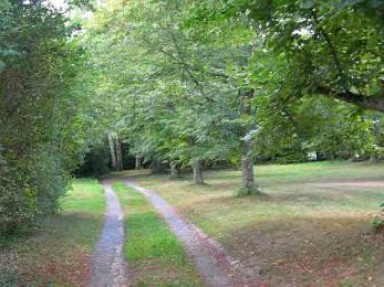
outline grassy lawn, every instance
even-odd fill
[[[384,165],[372,165],[368,163],[355,163],[338,161],[285,165],[268,165],[255,167],[256,179],[263,192],[260,196],[237,198],[233,196],[239,186],[240,178],[240,171],[219,171],[206,173],[207,186],[193,186],[188,177],[173,182],[162,176],[134,175],[134,181],[157,192],[168,201],[178,208],[181,213],[223,244],[231,255],[240,259],[250,268],[259,271],[254,276],[261,276],[270,282],[270,286],[286,286],[291,283],[297,286],[384,286],[384,237],[380,234],[374,234],[371,229],[370,215],[379,210],[379,204],[384,202]]]
[[[125,221],[126,243],[124,247],[125,255],[130,269],[133,275],[133,286],[188,286],[199,286],[199,281],[195,269],[188,261],[186,254],[174,235],[169,231],[163,220],[159,218],[152,206],[147,202],[144,196],[121,183],[114,183],[113,188],[119,197],[124,210]]]
[[[33,235],[14,237],[0,240],[0,286],[87,286],[88,272],[88,260],[102,227],[104,208],[104,199],[102,187],[93,179],[79,179],[74,181],[73,188],[62,200],[62,210],[58,215],[44,223]]]

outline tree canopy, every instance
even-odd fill
[[[383,69],[382,58],[383,45],[382,4],[375,1],[174,1],[135,2],[109,1],[98,11],[90,22],[88,38],[89,47],[98,58],[97,64],[104,68],[102,87],[110,89],[106,93],[117,98],[115,109],[120,111],[118,123],[120,132],[130,143],[134,152],[142,154],[148,160],[158,159],[165,162],[177,162],[183,165],[193,164],[197,161],[224,160],[239,164],[245,158],[255,159],[293,161],[307,159],[309,152],[315,152],[319,158],[352,157],[356,154],[367,156],[373,152],[372,115],[340,101],[341,100],[366,108],[381,109],[376,103],[381,101]]]
[[[114,166],[122,167],[121,145],[128,146],[131,154],[148,162],[167,164],[173,172],[179,167],[192,168],[195,183],[204,183],[202,169],[219,162],[241,167],[243,172],[242,192],[248,194],[258,190],[253,174],[253,162],[258,161],[292,162],[308,160],[310,154],[319,159],[350,158],[380,158],[384,144],[381,129],[382,117],[380,112],[384,111],[384,2],[377,0],[331,0],[193,1],[182,0],[154,1],[132,1],[110,0],[101,5],[86,19],[71,19],[44,1],[21,2],[4,0],[0,2],[0,208],[1,231],[8,231],[57,210],[59,197],[64,194],[73,172],[93,148],[101,158],[107,155],[102,150],[107,134]],[[69,1],[84,8],[92,6],[90,1]],[[106,164],[104,157],[99,163]]]
[[[259,26],[260,32],[264,34],[263,52],[272,57],[275,66],[267,78],[261,79],[276,87],[276,81],[280,81],[278,92],[285,96],[289,95],[298,96],[309,94],[330,96],[365,108],[383,111],[384,96],[383,91],[384,28],[383,24],[384,14],[384,2],[375,0],[325,1],[275,1],[259,1],[255,4],[245,1],[234,4],[225,1],[222,8],[230,15],[246,9],[250,16]],[[257,79],[258,71],[257,66],[254,74]],[[263,54],[259,54],[255,57],[263,57]]]

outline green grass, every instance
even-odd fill
[[[0,245],[0,286],[86,286],[87,282],[89,258],[102,227],[104,210],[104,199],[102,187],[94,179],[79,179],[73,181],[73,188],[62,200],[62,209],[60,213],[52,218],[45,221],[40,228],[31,235],[25,236],[16,236],[7,239],[6,244]]]
[[[322,181],[350,179],[382,179],[384,165],[380,164],[372,164],[368,162],[327,161],[322,161],[318,162],[312,162],[296,164],[278,165],[280,164],[260,165],[256,165],[254,168],[257,182],[262,185],[272,183],[302,181]],[[209,176],[209,179],[216,180],[222,179],[229,180],[238,180],[240,176],[240,171],[223,171],[217,172],[208,172]]]
[[[103,190],[99,183],[95,180],[91,179],[78,179],[73,182],[72,189],[67,192],[66,196],[62,198],[61,202],[61,206],[64,213],[73,213],[80,212],[86,214],[92,214],[99,215],[104,213],[105,205],[105,201],[103,196]]]
[[[126,240],[124,247],[125,255],[128,261],[128,264],[134,275],[134,286],[198,286],[198,279],[194,268],[187,259],[187,256],[177,239],[168,229],[165,223],[157,214],[154,209],[147,201],[144,196],[121,183],[115,183],[113,187],[120,199],[121,203],[124,207]]]
[[[380,202],[384,202],[384,194],[380,188],[364,187],[338,186],[330,187],[323,185],[327,182],[355,180],[376,180],[384,177],[384,165],[372,165],[364,163],[353,163],[339,161],[335,162],[322,162],[288,165],[268,165],[255,167],[256,181],[261,187],[263,194],[258,197],[232,198],[240,183],[240,171],[232,171],[208,172],[206,177],[208,185],[195,187],[191,184],[188,178],[178,181],[168,181],[166,177],[148,176],[138,179],[139,183],[159,191],[166,199],[180,207],[192,219],[199,222],[211,234],[248,224],[256,216],[260,221],[264,218],[279,217],[294,217],[309,213],[313,214],[319,211],[323,216],[325,210],[327,214],[356,213],[373,212],[378,209]]]
[[[240,171],[218,171],[206,172],[207,186],[192,186],[189,176],[177,181],[169,181],[166,177],[145,175],[135,176],[134,180],[140,184],[157,192],[176,207],[185,217],[194,222],[207,233],[222,243],[232,256],[240,259],[252,268],[261,267],[265,278],[274,286],[296,282],[300,286],[376,286],[384,286],[384,237],[379,234],[373,234],[371,227],[371,215],[378,211],[380,203],[384,201],[384,165],[359,162],[336,161],[286,165],[269,165],[255,166],[255,179],[261,187],[262,195],[237,198],[233,194],[240,187],[241,175]],[[382,180],[382,184],[376,182]]]

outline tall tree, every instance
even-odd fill
[[[115,46],[114,50],[107,54],[107,62],[119,62],[113,68],[122,71],[111,75],[113,94],[122,94],[127,104],[125,111],[132,109],[130,115],[123,116],[127,122],[129,135],[135,151],[145,156],[159,156],[165,161],[184,164],[190,163],[195,171],[196,182],[202,182],[200,170],[203,160],[227,159],[234,160],[233,154],[237,152],[237,162],[240,162],[242,146],[239,132],[242,116],[239,112],[238,89],[248,80],[240,78],[239,71],[246,65],[251,53],[249,44],[243,44],[252,40],[252,32],[244,22],[244,15],[239,16],[240,21],[232,19],[229,28],[223,24],[219,27],[193,24],[195,4],[187,1],[173,1],[155,2],[132,2],[127,5],[120,3],[111,11],[105,11],[100,14],[104,21],[113,15],[113,25],[107,21],[108,25],[97,26],[95,30],[114,32],[113,39],[109,38]],[[104,51],[102,47],[110,45],[102,41],[99,50]],[[166,114],[162,110],[168,110],[173,114]],[[207,35],[207,29],[213,31]]]

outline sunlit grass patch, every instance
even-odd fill
[[[78,212],[90,214],[100,214],[104,213],[105,205],[105,201],[103,196],[103,189],[101,185],[96,182],[98,181],[91,179],[76,179],[72,185],[72,189],[67,192],[67,195],[62,198],[61,202],[62,212],[67,213]]]
[[[125,255],[128,261],[128,264],[134,275],[134,286],[198,286],[198,280],[196,272],[194,268],[189,262],[186,254],[176,237],[169,231],[166,225],[143,195],[135,191],[121,183],[114,183],[113,188],[119,197],[124,208],[125,220],[125,230],[126,236],[124,248]]]
[[[73,181],[73,189],[62,200],[62,209],[59,214],[45,221],[40,228],[32,234],[15,236],[0,243],[0,286],[87,286],[89,267],[89,258],[102,227],[104,210],[104,200],[103,189],[95,179],[79,179]]]

